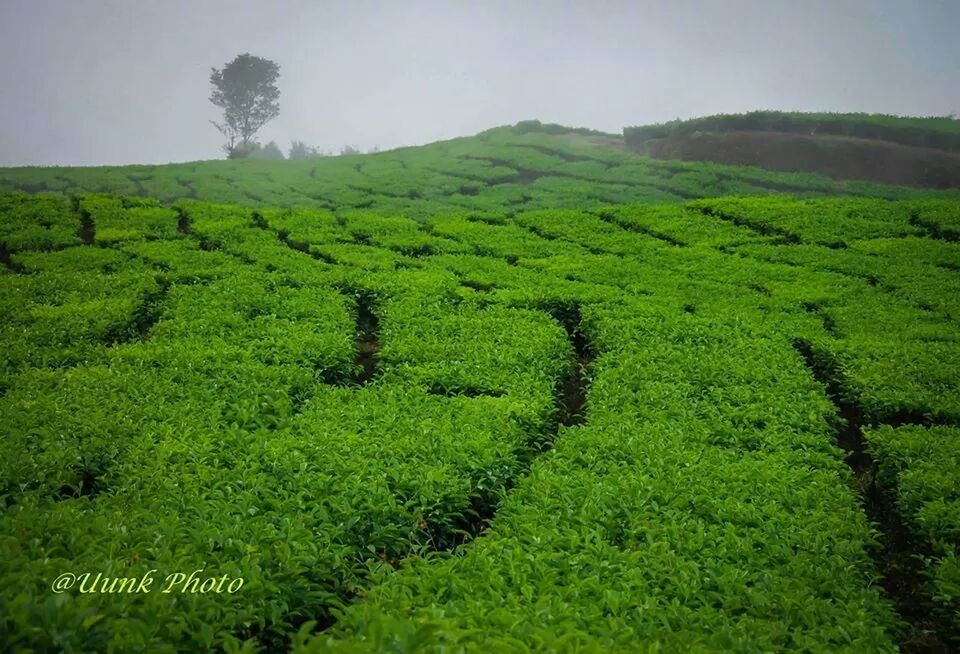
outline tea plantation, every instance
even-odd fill
[[[0,344],[5,351],[0,376],[0,645],[5,651],[586,652],[951,651],[960,638],[960,195],[752,169],[651,160],[597,145],[604,136],[523,124],[458,140],[379,154],[298,162],[205,162],[153,167],[0,169]],[[125,587],[50,588],[62,574],[140,579],[154,571],[150,593]],[[222,584],[164,587],[167,574],[194,573]]]

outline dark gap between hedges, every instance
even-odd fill
[[[356,293],[357,311],[357,353],[355,359],[355,366],[358,370],[355,378],[355,382],[362,385],[371,381],[376,375],[376,356],[380,349],[379,334],[379,320],[374,310],[374,299],[372,295],[363,291]]]
[[[567,304],[550,306],[546,310],[566,331],[568,340],[574,352],[574,357],[567,374],[558,384],[557,393],[558,412],[557,417],[557,430],[561,426],[569,427],[583,424],[586,419],[586,400],[590,382],[588,371],[595,357],[595,353],[582,329],[582,318],[580,304]]]
[[[820,319],[823,329],[829,334],[833,336],[838,336],[836,323],[830,315],[824,311],[824,307],[812,302],[806,302],[802,304],[804,310]]]
[[[292,240],[287,231],[273,229],[267,222],[260,213],[255,211],[251,214],[254,225],[259,228],[272,233],[283,243],[292,249],[303,253],[316,259],[332,265],[337,265],[336,260],[329,256],[311,249],[308,244]]]
[[[73,470],[77,475],[76,483],[64,483],[54,495],[54,500],[59,501],[84,497],[92,499],[108,489],[107,485],[102,479],[105,473],[105,466],[95,463]]]
[[[177,210],[181,214],[178,218],[178,230],[182,224],[187,231],[181,233],[189,234],[197,239],[199,248],[203,251],[212,252],[216,251],[235,259],[246,265],[253,265],[257,262],[247,255],[221,248],[218,241],[210,238],[206,235],[196,234],[192,230],[189,214],[184,212],[181,208]]]
[[[588,371],[595,355],[581,327],[582,321],[579,304],[557,304],[542,309],[563,326],[574,354],[565,376],[559,380],[555,388],[556,408],[552,425],[528,424],[522,426],[530,436],[529,442],[518,452],[518,465],[516,471],[502,488],[497,490],[485,489],[471,498],[469,508],[450,524],[431,524],[428,518],[424,522],[430,536],[431,549],[435,551],[449,551],[475,538],[488,528],[500,506],[500,501],[529,469],[535,459],[550,448],[562,428],[583,425],[586,419],[586,398],[589,387]],[[503,397],[506,392],[475,388],[433,388],[430,392],[442,391],[444,395],[462,395],[474,397]]]
[[[506,391],[494,389],[487,389],[478,387],[466,386],[450,386],[438,384],[433,384],[427,390],[427,394],[449,397],[457,397],[459,396],[472,398],[483,397],[503,397],[507,395]]]
[[[495,286],[491,284],[487,284],[471,280],[462,279],[459,281],[460,285],[482,293],[489,293],[494,290]]]
[[[955,231],[948,229],[944,230],[933,221],[925,220],[919,217],[918,213],[912,212],[909,219],[909,224],[924,230],[930,238],[955,242],[960,240],[960,232]]]
[[[376,356],[380,349],[379,336],[379,320],[374,310],[375,297],[367,291],[353,288],[339,288],[340,294],[354,296],[357,308],[356,327],[356,353],[354,361],[356,371],[348,382],[334,372],[328,370],[322,374],[324,382],[337,385],[347,385],[351,384],[362,385],[369,383],[376,376]],[[254,211],[251,215],[254,226],[275,234],[279,240],[292,249],[333,265],[337,263],[333,258],[310,249],[308,245],[291,240],[285,231],[273,229],[259,212]]]
[[[15,273],[21,273],[24,271],[24,267],[20,264],[12,259],[10,251],[5,243],[0,243],[0,263],[1,263],[10,270]]]
[[[588,386],[587,369],[593,359],[593,353],[580,327],[582,321],[578,304],[551,306],[545,310],[564,327],[574,353],[567,375],[557,383],[557,408],[553,425],[524,425],[524,429],[531,435],[531,441],[518,452],[516,472],[501,487],[481,490],[469,498],[469,503],[460,514],[442,522],[432,521],[430,516],[422,516],[421,526],[428,540],[428,549],[432,551],[451,551],[477,537],[487,529],[500,506],[502,500],[540,453],[549,448],[561,427],[569,427],[583,424]],[[379,320],[375,310],[375,297],[367,291],[347,287],[337,289],[340,293],[356,298],[357,316],[357,348],[355,385],[367,383],[376,377],[376,354],[379,350]],[[505,395],[502,391],[469,387],[449,387],[435,385],[427,389],[428,393],[445,396],[498,397]],[[281,651],[288,640],[271,633],[249,634],[256,637],[270,651]],[[325,610],[319,617],[314,633],[323,631],[334,624],[335,619]],[[292,242],[281,233],[273,232],[289,247],[316,256],[303,245]],[[254,212],[254,223],[259,227],[272,231],[262,216]],[[385,552],[378,554],[387,564],[396,565],[395,554]]]
[[[284,632],[289,628],[294,634],[306,623],[312,621],[316,623],[311,631],[312,634],[318,634],[334,625],[337,621],[330,607],[325,607],[319,615],[309,616],[295,614],[278,621],[268,621],[262,626],[255,624],[241,630],[235,631],[234,635],[241,641],[253,639],[259,647],[258,651],[264,654],[286,654],[290,652],[293,636]],[[277,625],[281,625],[282,631],[277,629]]]
[[[178,209],[178,221],[177,228],[179,233],[184,234],[190,234],[190,219],[188,214],[182,209]]]
[[[156,279],[157,284],[156,288],[143,291],[129,323],[122,329],[114,333],[107,334],[104,340],[109,346],[115,346],[147,338],[151,329],[159,320],[162,314],[163,304],[173,283],[169,278],[159,275]]]
[[[593,255],[602,256],[604,255],[615,256],[619,258],[623,258],[623,254],[595,247],[576,240],[564,237],[560,237],[550,234],[535,226],[529,225],[517,225],[520,227],[545,240],[559,240],[576,245],[584,249]]]
[[[708,207],[700,207],[699,210],[703,215],[720,219],[732,223],[737,226],[745,228],[764,236],[777,236],[781,238],[785,244],[798,244],[802,242],[801,238],[797,235],[786,230],[762,223],[756,223],[733,215],[722,213],[724,212]]]
[[[867,449],[862,430],[865,420],[864,414],[856,404],[849,400],[840,383],[836,362],[825,352],[816,349],[808,342],[799,340],[792,343],[812,375],[825,389],[826,393],[836,408],[839,418],[836,430],[837,445],[847,452],[845,460],[855,475],[861,503],[870,523],[876,525],[879,535],[880,548],[870,552],[887,598],[891,601],[897,614],[908,626],[906,633],[898,634],[900,651],[910,653],[945,653],[951,651],[946,643],[935,636],[935,624],[923,574],[923,568],[920,558],[929,555],[923,544],[911,538],[902,517],[894,504],[895,489],[882,489],[876,480],[877,463]]]
[[[602,209],[593,213],[595,216],[604,222],[617,227],[625,231],[636,233],[660,240],[677,247],[687,247],[687,243],[668,235],[640,225],[620,220],[610,211]]]
[[[88,210],[78,206],[80,225],[77,234],[85,245],[93,245],[95,238],[95,225],[92,216]]]

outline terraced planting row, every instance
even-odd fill
[[[507,214],[466,208],[410,216],[367,209],[252,207],[87,194],[77,196],[0,194],[0,341],[6,353],[0,376],[3,451],[0,457],[0,633],[5,650],[460,651],[897,650],[956,646],[960,635],[956,454],[960,412],[960,332],[957,327],[960,246],[952,236],[960,204],[946,200],[719,198],[669,205],[608,205],[589,210],[555,207]],[[52,592],[57,575],[90,572],[111,579],[200,570],[201,576],[244,580],[236,592]],[[530,159],[549,155],[526,145]]]

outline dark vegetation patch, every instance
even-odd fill
[[[199,245],[200,249],[204,251],[214,251],[218,250],[219,245],[215,242],[205,236],[198,237]]]
[[[10,251],[5,243],[0,242],[0,263],[13,272],[17,273],[21,273],[24,271],[24,267],[18,262],[12,259]]]
[[[836,324],[832,317],[824,309],[821,305],[811,302],[806,302],[802,304],[805,311],[814,315],[821,320],[823,329],[830,335],[835,337],[840,336],[837,330]]]
[[[460,284],[465,287],[470,288],[476,291],[484,293],[490,293],[495,287],[494,285],[471,280],[460,279]]]
[[[283,243],[292,249],[303,253],[327,264],[336,265],[338,262],[331,256],[311,248],[308,243],[297,241],[291,238],[288,231],[284,230],[276,230],[271,227],[260,213],[255,211],[251,214],[253,225],[264,230],[275,234],[279,241]]]
[[[350,288],[344,287],[339,290],[344,295],[353,298],[357,310],[356,319],[356,339],[355,372],[351,380],[352,384],[361,385],[369,383],[375,378],[377,370],[377,355],[381,348],[379,340],[379,319],[375,311],[376,303],[376,296],[364,289]]]
[[[599,163],[606,163],[601,160],[591,157],[537,145],[520,143],[516,147],[528,148],[549,156],[557,157],[567,162],[572,162],[589,161]]]
[[[517,174],[512,182],[517,184],[528,185],[543,177],[556,176],[549,173],[536,171],[525,169],[517,169]],[[529,201],[528,197],[525,201]]]
[[[95,226],[94,221],[89,211],[79,206],[78,211],[80,222],[80,226],[77,233],[79,237],[85,245],[93,245],[95,237]]]
[[[158,322],[162,315],[164,302],[172,285],[172,281],[168,277],[158,274],[155,278],[156,286],[146,290],[141,293],[137,306],[128,324],[107,333],[104,338],[105,343],[111,346],[117,346],[122,344],[146,339],[153,326]]]
[[[619,220],[615,214],[609,211],[602,209],[593,213],[596,217],[603,221],[627,231],[637,233],[657,239],[678,247],[687,247],[686,243],[669,235],[657,231],[637,224]]]
[[[481,156],[463,156],[464,159],[487,161],[493,166],[509,168],[517,172],[513,178],[491,183],[492,186],[508,183],[528,185],[543,177],[554,177],[578,180],[601,186],[610,186],[634,188],[651,188],[661,190],[658,185],[648,182],[640,182],[624,180],[613,181],[596,179],[587,176],[559,171],[547,171],[535,170],[521,167],[514,163],[504,159]],[[702,197],[700,194],[679,190],[672,187],[664,187],[671,193],[683,198],[694,199]]]
[[[434,383],[426,389],[428,394],[446,397],[453,397],[460,396],[472,398],[483,397],[502,397],[506,395],[506,391],[498,389],[492,389],[475,386],[467,386],[456,384],[450,384]]]
[[[543,230],[537,226],[528,224],[518,225],[518,226],[534,235],[546,240],[557,240],[578,245],[591,254],[598,256],[610,256],[623,258],[624,254],[600,248],[578,240],[552,234]]]
[[[837,180],[869,180],[889,185],[941,189],[960,187],[960,155],[932,149],[871,140],[825,135],[791,134],[776,132],[729,132],[721,133],[701,132],[646,141],[635,150],[656,159],[712,162],[727,165],[750,165],[777,172],[807,172],[821,174]],[[773,186],[777,190],[792,190],[789,186],[780,188]]]
[[[507,221],[497,216],[487,216],[480,214],[471,214],[465,218],[466,221],[472,223],[482,223],[485,225],[492,225],[495,227],[504,225]]]
[[[51,190],[45,181],[38,182],[25,182],[17,185],[19,189],[27,193],[39,193]]]
[[[186,212],[181,209],[178,209],[178,219],[177,228],[179,233],[184,234],[190,234],[190,220],[189,216]]]
[[[555,389],[556,409],[553,424],[547,432],[540,425],[526,425],[525,429],[530,436],[529,446],[518,453],[519,468],[499,495],[487,489],[472,497],[470,507],[454,520],[452,524],[433,524],[428,518],[425,523],[430,534],[431,549],[437,551],[450,551],[479,536],[493,521],[504,494],[513,488],[517,480],[522,477],[536,458],[551,447],[561,428],[582,425],[586,420],[586,400],[590,382],[588,372],[595,355],[583,330],[579,304],[568,304],[553,304],[541,308],[563,326],[574,354],[565,376],[559,380]],[[501,397],[507,394],[501,390],[458,385],[435,384],[427,390],[431,394],[447,396],[486,397]]]
[[[909,221],[911,225],[921,228],[925,231],[933,238],[949,241],[960,241],[960,231],[956,231],[948,228],[946,230],[939,225],[932,221],[923,219],[915,213],[912,213]]]
[[[767,224],[749,220],[742,217],[726,213],[710,207],[699,207],[700,212],[707,216],[717,218],[732,223],[737,226],[749,229],[763,236],[779,236],[783,244],[798,244],[802,242],[800,236],[783,229]]]
[[[163,303],[171,286],[171,279],[158,275],[156,288],[143,293],[132,321],[135,334],[141,339],[146,338],[152,328],[161,317],[163,308]]]
[[[199,199],[198,193],[190,180],[184,179],[176,176],[175,181],[187,190],[187,197],[194,199]]]
[[[437,250],[432,245],[399,245],[388,248],[405,256],[416,258],[420,258],[432,256],[438,254]],[[399,267],[402,262],[398,262]]]
[[[134,175],[127,175],[128,178],[134,185],[136,187],[137,195],[144,197],[149,195],[148,191],[143,185],[143,181],[152,179],[148,176]]]
[[[762,295],[767,296],[773,295],[769,288],[759,283],[752,282],[747,284],[747,287],[756,292]]]
[[[558,426],[570,427],[583,424],[586,419],[586,408],[590,382],[589,370],[595,357],[595,353],[584,331],[580,305],[573,303],[568,304],[555,304],[544,309],[563,326],[573,351],[574,356],[565,378],[560,381],[557,390],[557,402],[558,406],[557,421]]]
[[[808,193],[811,189],[798,184],[791,184],[787,182],[768,179],[751,178],[749,181],[750,185],[763,189],[786,194],[799,194]],[[743,180],[735,174],[721,172],[715,172],[717,178],[722,181],[736,183]],[[824,188],[820,185],[818,192],[826,196],[834,196],[842,193],[842,190],[832,186]]]
[[[295,633],[310,621],[314,623],[309,633],[318,634],[333,626],[336,622],[332,606],[321,607],[318,614],[304,615],[303,613],[287,614],[277,621],[268,620],[262,625],[254,624],[233,634],[241,641],[253,640],[258,646],[258,651],[264,654],[286,654],[290,652],[293,638],[291,632]],[[343,591],[343,601],[347,602],[353,598],[353,594]]]
[[[747,132],[767,132],[808,135],[826,135],[886,142],[918,147],[938,149],[949,152],[960,152],[960,130],[953,118],[923,118],[861,113],[814,113],[767,111],[754,111],[741,114],[723,114],[651,125],[623,128],[624,139],[630,147],[636,148],[651,140],[710,133]]]
[[[71,471],[73,479],[69,482],[63,484],[54,495],[54,499],[58,501],[81,498],[81,497],[94,498],[110,488],[103,479],[106,474],[106,461],[90,461]]]
[[[870,551],[885,594],[892,603],[897,613],[908,625],[907,632],[899,635],[901,652],[913,653],[946,653],[953,650],[936,635],[936,625],[923,571],[923,557],[929,557],[931,553],[928,546],[912,538],[893,500],[895,493],[885,492],[876,481],[878,466],[867,448],[862,429],[866,422],[864,414],[843,388],[837,363],[829,354],[804,341],[796,341],[793,346],[801,356],[812,375],[824,388],[837,410],[836,442],[846,453],[845,461],[854,474],[861,503],[869,521],[878,528],[880,547]]]

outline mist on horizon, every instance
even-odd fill
[[[473,134],[492,127],[531,118],[619,133],[624,126],[714,114],[766,109],[932,115],[960,114],[960,42],[953,34],[960,23],[960,3],[944,0],[917,3],[859,0],[792,2],[569,2],[409,3],[279,1],[275,3],[93,0],[84,2],[5,0],[0,7],[0,86],[0,165],[82,165],[171,162],[223,158],[223,136],[210,124],[221,112],[209,102],[211,72],[245,51],[279,63],[280,114],[256,135],[261,144],[274,140],[285,152],[294,139],[335,153],[345,146],[386,149]]]

